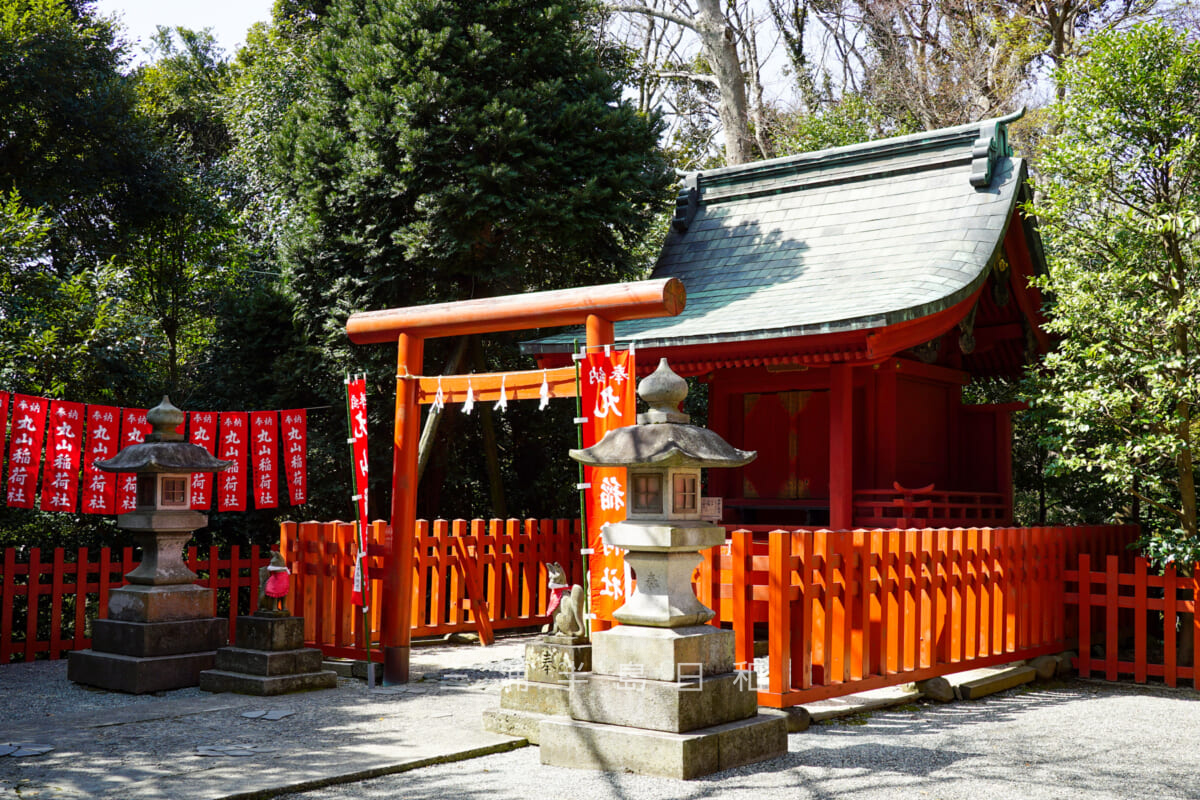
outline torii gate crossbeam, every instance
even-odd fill
[[[613,323],[617,321],[679,315],[687,300],[682,282],[674,278],[586,287],[359,313],[350,316],[345,329],[355,344],[398,343],[391,510],[391,535],[386,545],[388,553],[383,581],[384,596],[397,602],[383,604],[381,627],[385,683],[404,683],[409,679],[413,543],[415,535],[417,466],[420,412],[419,390],[425,339],[441,337],[584,324],[589,349],[613,343]]]

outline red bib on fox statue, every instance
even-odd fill
[[[288,612],[285,607],[285,601],[290,589],[290,571],[286,565],[281,554],[277,551],[272,553],[270,564],[263,567],[259,570],[260,590],[257,614],[272,616],[287,616]]]

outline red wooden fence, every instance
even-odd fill
[[[719,620],[731,622],[736,636],[736,661],[752,663],[755,622],[765,623],[769,646],[767,686],[760,685],[759,704],[781,707],[1064,650],[1073,631],[1067,628],[1062,581],[1066,562],[1082,553],[1119,555],[1137,536],[1136,527],[1099,526],[1084,528],[982,529],[923,529],[855,531],[775,531],[766,536],[745,531],[733,532],[726,556],[710,550],[699,576],[701,599],[720,610]]]
[[[1194,568],[1192,577],[1179,577],[1173,565],[1168,566],[1161,575],[1149,575],[1147,561],[1139,556],[1130,564],[1113,555],[1097,559],[1085,553],[1078,556],[1077,569],[1065,570],[1066,603],[1075,607],[1072,616],[1078,630],[1078,655],[1075,664],[1081,676],[1087,677],[1094,672],[1108,680],[1117,680],[1119,676],[1131,676],[1136,682],[1146,683],[1148,676],[1160,677],[1173,688],[1181,678],[1200,690],[1200,650],[1193,648],[1189,664],[1178,651],[1177,627],[1191,626],[1196,641],[1200,641],[1200,620],[1195,612],[1200,605],[1200,564]],[[1092,658],[1092,646],[1102,644],[1103,656]],[[1159,634],[1151,647],[1150,626]],[[1104,566],[1102,570],[1091,569],[1094,562]]]
[[[90,621],[107,617],[109,591],[127,584],[123,576],[137,566],[132,546],[116,551],[106,547],[94,552],[85,547],[69,553],[63,548],[55,548],[47,561],[39,548],[6,548],[0,570],[0,665],[16,660],[33,661],[42,654],[51,659],[61,658],[66,651],[90,648]],[[235,632],[236,616],[252,612],[257,602],[259,568],[267,564],[270,558],[254,545],[248,558],[241,557],[241,548],[233,546],[224,558],[216,547],[209,548],[206,559],[198,559],[196,547],[186,551],[188,566],[199,575],[198,585],[214,588],[213,616],[229,616],[231,640]]]
[[[477,630],[487,641],[491,630],[543,625],[549,620],[544,611],[549,598],[545,565],[549,562],[560,562],[574,583],[582,580],[578,520],[508,520],[417,521],[414,561],[412,635],[416,637]],[[305,617],[306,641],[331,656],[362,658],[366,655],[361,612],[349,604],[350,586],[353,570],[353,524],[340,522],[287,522],[281,526],[281,549],[294,574],[289,609]],[[382,590],[383,544],[389,528],[385,522],[375,521],[369,529],[368,548],[372,597],[378,598]],[[379,631],[379,602],[372,606],[372,631]]]

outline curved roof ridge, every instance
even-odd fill
[[[953,144],[967,138],[973,139],[1007,137],[1007,125],[1021,118],[1026,111],[1022,108],[1010,114],[951,127],[919,132],[854,144],[781,156],[771,159],[704,170],[688,171],[680,176],[698,175],[708,181],[766,172],[777,169],[799,169],[806,165],[821,166],[842,157],[875,158],[889,156],[900,150],[919,150]]]

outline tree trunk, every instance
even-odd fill
[[[426,419],[419,442],[418,463],[418,485],[420,483],[436,438],[442,415],[442,410],[431,407]],[[448,359],[441,374],[455,374],[462,370],[470,336],[460,336],[454,351]]]
[[[726,161],[728,165],[748,163],[753,159],[754,144],[749,132],[749,111],[745,83],[736,46],[736,36],[722,12],[720,0],[697,0],[698,12],[695,18],[695,24],[704,56],[716,76],[720,94],[719,115],[725,138]]]

